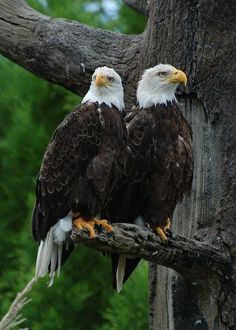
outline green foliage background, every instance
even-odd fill
[[[17,292],[23,288],[33,275],[37,246],[31,237],[30,226],[31,213],[34,200],[35,182],[44,151],[54,130],[64,117],[80,101],[79,97],[58,86],[53,85],[41,80],[4,58],[0,56],[0,265],[0,319],[8,309]],[[142,330],[148,328],[147,315],[147,266],[142,262],[119,296],[111,287],[111,274],[109,258],[103,257],[97,252],[81,246],[75,250],[70,259],[63,268],[61,275],[52,288],[47,289],[47,279],[37,282],[30,296],[34,300],[24,308],[24,315],[27,319],[25,326],[33,330],[67,329],[90,330]],[[84,23],[125,33],[141,33],[145,25],[144,18],[126,7],[120,1],[58,0],[28,0],[29,4],[39,11],[52,16],[78,20]],[[107,6],[108,2],[115,4],[115,10],[112,6]]]

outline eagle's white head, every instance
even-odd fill
[[[169,102],[176,101],[175,92],[177,86],[181,83],[187,84],[187,78],[184,72],[168,64],[159,64],[154,67],[145,70],[138,84],[137,93],[137,100],[140,108],[147,108],[154,105],[161,104],[167,104],[168,100]]]
[[[91,84],[89,90],[81,102],[84,103],[88,101],[93,102],[97,102],[100,104],[104,103],[110,106],[114,105],[121,111],[124,107],[124,95],[122,83],[121,78],[117,72],[114,69],[103,66],[105,67],[98,67],[93,74]]]

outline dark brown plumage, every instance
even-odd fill
[[[128,133],[128,143],[130,151],[128,155],[127,165],[122,182],[114,195],[114,199],[107,206],[103,214],[108,216],[111,222],[128,222],[133,223],[140,216],[154,230],[158,227],[165,227],[168,218],[172,219],[173,213],[177,203],[182,201],[183,196],[191,191],[193,171],[192,130],[182,113],[176,102],[168,103],[165,105],[161,104],[143,109],[136,107],[125,117]],[[126,281],[138,263],[140,259],[126,259],[126,267],[124,273],[123,283]],[[117,287],[117,271],[119,259],[117,255],[113,254],[112,257],[113,281],[113,286]],[[118,286],[120,291],[122,283],[121,282]]]
[[[65,217],[71,211],[80,213],[82,217],[89,219],[96,216],[104,205],[115,185],[119,180],[123,169],[125,150],[125,132],[119,111],[114,107],[110,107],[104,104],[100,106],[95,103],[86,103],[76,108],[75,111],[68,115],[56,130],[48,147],[43,158],[42,164],[37,182],[36,193],[36,201],[32,225],[34,239],[38,241],[44,240],[47,233],[50,227],[57,223],[58,219]]]
[[[123,174],[126,155],[126,129],[120,111],[115,107],[102,104],[86,102],[78,107],[66,117],[56,130],[48,146],[43,159],[36,187],[36,201],[32,221],[32,231],[34,239],[40,243],[36,265],[36,278],[44,276],[49,271],[52,284],[56,267],[60,272],[60,265],[64,263],[73,249],[73,244],[70,238],[70,229],[61,228],[60,220],[70,214],[72,218],[78,212],[80,218],[85,220],[85,229],[86,220],[91,220],[98,215],[107,202],[115,186]]]
[[[132,153],[139,160],[132,163],[132,169],[134,182],[141,179],[145,175],[145,187],[141,186],[144,197],[139,213],[150,226],[154,229],[159,226],[165,226],[167,218],[172,218],[176,204],[182,200],[183,196],[191,191],[193,173],[192,132],[191,128],[185,119],[178,105],[174,102],[166,105],[158,105],[143,109],[138,108],[134,110],[132,119],[127,119],[129,142]]]

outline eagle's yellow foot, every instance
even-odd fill
[[[87,229],[89,231],[89,235],[91,239],[95,238],[95,232],[93,226],[94,228],[94,222],[92,221],[87,221],[80,217],[77,218],[73,220],[73,224],[78,230]]]
[[[170,218],[167,218],[167,220],[166,224],[163,229],[164,233],[168,233],[166,232],[170,231],[171,223]]]
[[[170,231],[170,229],[171,223],[170,218],[167,218],[165,226],[161,227],[156,227],[155,230],[157,234],[158,234],[162,241],[167,241],[167,234],[171,239],[172,235]]]
[[[93,218],[94,224],[102,226],[107,232],[112,232],[113,230],[112,226],[109,224],[107,220],[103,219],[98,219],[94,218],[94,220]]]
[[[167,241],[167,237],[162,228],[160,227],[156,227],[155,230],[157,234],[158,234],[162,241]]]

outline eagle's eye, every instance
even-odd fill
[[[114,78],[112,77],[108,77],[108,81],[111,82],[115,81],[114,80]]]
[[[92,78],[92,80],[95,80],[96,79],[96,75],[95,74]]]
[[[162,78],[166,76],[167,73],[165,72],[160,72],[159,71],[158,76]]]

